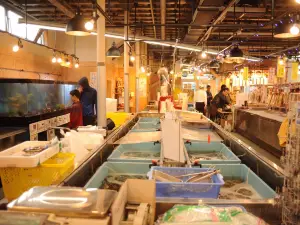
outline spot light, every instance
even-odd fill
[[[13,50],[12,48],[13,52],[18,52],[20,48],[23,48],[23,45],[20,38],[18,41],[18,44],[13,46]]]
[[[204,50],[201,55],[202,58],[206,58],[207,56],[206,52]]]

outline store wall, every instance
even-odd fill
[[[30,43],[31,42],[22,41],[24,47],[17,52],[12,51],[13,46],[18,43],[18,39],[6,33],[0,33],[0,78],[19,79],[33,79],[56,80],[63,80],[63,68],[59,65],[53,64],[51,63],[52,53],[50,49]]]

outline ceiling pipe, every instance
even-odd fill
[[[76,15],[75,14],[73,11],[71,6],[70,6],[65,2],[61,0],[60,1],[56,0],[48,0],[49,2],[61,11],[66,15],[71,18],[72,18]]]
[[[241,0],[231,0],[229,3],[219,16],[214,21],[212,24],[213,26],[209,27],[209,28],[197,44],[197,46],[202,42],[208,40],[209,37],[213,29],[214,24],[215,25],[216,25],[223,20],[229,10],[233,5],[238,3]]]
[[[152,20],[152,24],[154,25],[155,24],[154,13],[152,0],[149,0],[150,4],[151,16]],[[154,37],[157,38],[156,30],[156,26],[153,26],[153,31],[154,33]]]
[[[164,40],[166,39],[165,25],[166,23],[166,0],[160,0],[161,16],[161,24],[164,26],[161,26],[161,39]]]

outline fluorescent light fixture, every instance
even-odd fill
[[[206,53],[214,55],[218,55],[218,52],[206,51]]]
[[[155,45],[159,45],[169,47],[172,45],[164,43],[163,42],[149,41],[144,41],[145,43]]]
[[[109,34],[105,34],[105,37],[116,38],[116,39],[120,39],[124,40],[125,39],[124,36],[118,35]],[[97,33],[94,34],[97,35]],[[93,32],[92,33],[93,35]]]
[[[201,52],[201,50],[196,48],[189,47],[178,45],[176,45],[176,48],[186,50],[198,52]],[[172,47],[175,47],[175,45],[172,45]]]

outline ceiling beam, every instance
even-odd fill
[[[166,0],[160,0],[161,17],[161,24],[164,25],[166,24]],[[161,39],[164,40],[165,40],[166,36],[166,32],[165,34],[166,29],[165,26],[162,26],[161,29]]]
[[[212,24],[213,25],[216,25],[224,19],[226,15],[229,10],[233,5],[238,3],[241,0],[231,0],[224,10],[221,13],[214,21]],[[213,29],[213,27],[211,26],[206,32],[197,44],[197,46],[202,42],[207,40],[209,37]]]
[[[37,42],[42,35],[43,35],[44,31],[44,29],[39,29],[38,33],[37,33],[35,38],[34,41],[34,42],[38,43]]]
[[[48,0],[50,3],[56,7],[66,15],[71,18],[72,18],[76,15],[75,14],[71,9],[72,9],[71,6],[67,5],[64,0]]]

